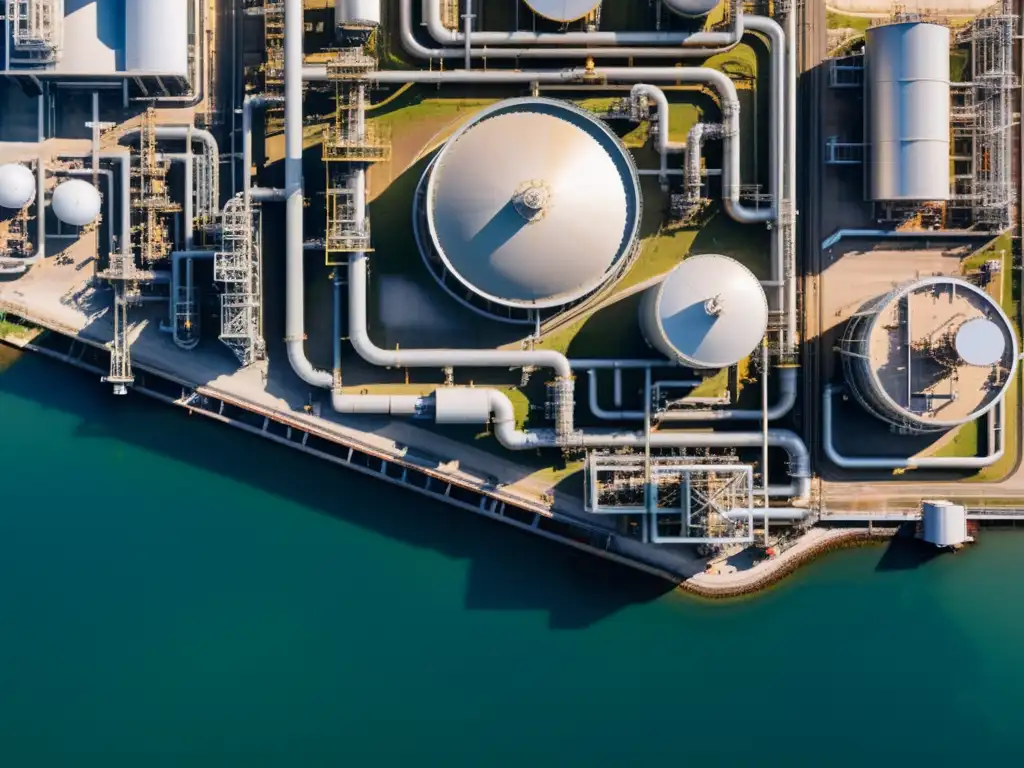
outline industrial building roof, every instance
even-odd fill
[[[628,257],[639,226],[641,202],[637,176],[631,158],[616,136],[595,117],[565,102],[540,98],[506,100],[483,111],[451,139],[435,160],[427,187],[427,220],[435,248],[451,273],[476,293],[499,304],[542,308],[566,304],[598,288]]]

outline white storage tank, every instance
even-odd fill
[[[708,254],[688,257],[659,283],[646,291],[640,310],[640,324],[647,341],[665,356],[697,369],[719,369],[734,365],[755,351],[766,333],[769,313],[766,297],[758,279],[742,264],[726,256]]]
[[[692,18],[698,18],[706,16],[716,7],[719,5],[720,0],[663,0],[663,3],[668,9],[681,16]]]
[[[131,73],[150,73],[186,77],[189,73],[189,0],[128,0],[125,7],[125,69]]]
[[[0,208],[6,208],[20,210],[34,200],[36,188],[36,179],[32,171],[24,165],[16,164],[5,164],[0,166]]]
[[[345,27],[375,27],[381,24],[381,0],[335,0],[335,25]]]
[[[958,547],[971,539],[967,534],[966,512],[964,506],[952,504],[948,501],[939,500],[922,502],[922,540],[941,548]]]
[[[525,0],[527,5],[538,15],[550,20],[564,23],[578,20],[587,16],[594,12],[601,3],[601,0]]]
[[[97,189],[86,181],[78,179],[73,179],[62,183],[55,188],[51,200],[51,208],[54,214],[63,223],[75,226],[85,226],[94,221],[100,213],[101,205],[101,196]]]
[[[870,154],[868,198],[873,201],[904,201],[911,202],[948,200],[950,193],[950,61],[949,56],[950,32],[947,27],[929,23],[907,22],[867,28],[865,49],[866,131]]]
[[[486,424],[490,419],[491,412],[490,405],[490,396],[488,390],[462,386],[440,388],[435,391],[435,421],[439,424]]]

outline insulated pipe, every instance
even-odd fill
[[[530,46],[605,45],[616,47],[634,45],[641,45],[725,47],[735,45],[743,35],[744,17],[741,0],[731,0],[731,29],[725,32],[649,31],[632,32],[614,31],[542,33],[528,31],[478,31],[471,33],[475,42],[484,45],[526,45]],[[424,5],[424,23],[431,38],[441,45],[458,45],[466,43],[466,34],[444,27],[440,8],[441,0],[428,0]],[[403,8],[407,6],[411,8],[412,0],[402,0]],[[698,55],[709,55],[705,50]],[[554,52],[549,50],[548,57]]]
[[[623,432],[590,430],[573,432],[568,443],[559,439],[554,430],[521,431],[515,428],[514,408],[506,395],[498,390],[488,389],[489,402],[493,416],[495,436],[503,446],[511,450],[559,447],[595,448],[642,447],[647,439],[643,432]],[[712,432],[666,431],[650,433],[649,438],[651,448],[749,448],[760,447],[765,437],[760,431],[748,432]],[[810,497],[810,463],[807,448],[799,436],[789,430],[769,429],[766,437],[770,447],[782,448],[790,455],[790,474],[793,479],[791,486],[781,486],[786,495],[792,495],[798,503],[805,501]],[[769,489],[769,495],[781,495],[778,489]]]
[[[663,185],[667,185],[667,172],[668,168],[667,157],[668,153],[679,153],[686,150],[687,144],[669,141],[669,134],[670,121],[669,112],[669,103],[663,90],[654,86],[638,82],[631,90],[631,99],[637,101],[641,96],[645,96],[656,103],[658,114],[658,146],[660,157],[660,171],[659,180]]]
[[[193,286],[191,264],[192,259],[211,259],[215,257],[215,250],[189,250],[171,252],[169,309],[167,324],[161,323],[159,327],[162,332],[173,333],[175,345],[183,349],[193,349],[199,341],[198,337],[191,341],[186,341],[179,338],[177,325],[176,308],[180,287],[179,272],[180,274],[179,262],[185,258],[188,268],[186,282],[187,297],[191,297]]]
[[[690,128],[685,146],[685,193],[688,200],[694,202],[700,199],[702,146],[707,139],[722,138],[722,126],[718,124],[697,122]]]
[[[130,203],[131,179],[130,152],[125,150],[114,152],[100,152],[98,156],[100,160],[110,160],[120,163],[120,195],[121,199],[119,249],[126,256],[131,256],[131,207]],[[57,157],[63,159],[87,159],[91,157],[91,153],[60,153]],[[43,182],[39,180],[39,191],[43,191]]]
[[[220,162],[219,157],[219,147],[213,134],[206,130],[189,125],[179,126],[170,126],[160,125],[155,127],[155,134],[158,139],[171,140],[179,139],[187,141],[191,146],[191,140],[197,140],[204,144],[208,160],[213,170],[213,195],[218,207],[220,203],[219,188]],[[123,133],[122,138],[129,138],[141,133],[141,128],[132,128]]]
[[[284,190],[271,190],[277,195],[264,197],[265,193],[258,188],[252,188],[251,183],[252,149],[252,110],[270,104],[281,103],[282,99],[276,96],[256,95],[249,95],[243,100],[242,113],[243,154],[242,161],[243,169],[242,173],[243,191],[247,208],[252,199],[261,200],[286,200],[286,194]]]
[[[285,0],[284,7],[285,131],[286,277],[286,301],[285,338],[289,361],[296,374],[306,383],[316,387],[329,388],[334,383],[330,372],[315,369],[305,353],[304,305],[303,194],[302,153],[303,127],[302,80],[298,75],[302,68],[304,23],[303,16],[304,0]]]
[[[851,457],[839,453],[833,443],[832,424],[833,385],[828,384],[823,388],[822,441],[826,455],[831,462],[842,468],[863,469],[967,469],[988,467],[1000,460],[1005,453],[1005,406],[1000,400],[992,411],[998,410],[998,417],[993,411],[988,418],[988,455],[978,457],[910,457],[906,458],[874,456],[862,457]]]
[[[368,260],[365,252],[354,252],[349,259],[349,339],[356,352],[368,362],[381,367],[434,367],[441,368],[453,366],[500,367],[516,368],[530,366],[552,368],[560,378],[571,378],[572,370],[566,357],[558,352],[547,350],[427,349],[405,349],[387,350],[376,346],[368,336],[366,303],[367,295],[367,272]]]
[[[553,40],[551,47],[546,44],[523,48],[493,47],[469,48],[472,57],[499,59],[542,58],[563,57],[598,58],[605,57],[638,58],[643,57],[662,58],[705,57],[725,51],[736,45],[742,35],[742,31],[730,41],[713,48],[683,47],[682,42],[666,47],[656,47],[649,45],[633,47],[590,47],[585,40],[582,47],[553,47],[560,40]],[[403,48],[409,53],[421,59],[446,58],[456,58],[465,56],[465,49],[451,48],[429,48],[418,42],[413,29],[412,12],[412,0],[402,0],[399,9],[400,31]],[[664,33],[605,33],[594,33],[604,35],[616,34],[647,35],[668,34]],[[475,32],[471,35],[475,38],[484,33]],[[727,33],[697,33],[702,35]],[[697,35],[690,34],[689,41]],[[510,33],[500,33],[495,34],[504,36]],[[689,44],[696,46],[698,41]],[[521,34],[533,35],[526,32]]]
[[[723,204],[729,216],[742,223],[762,223],[774,220],[774,209],[751,209],[740,203],[740,167],[739,104],[734,83],[723,72],[701,67],[598,67],[591,69],[512,71],[467,71],[463,70],[419,71],[385,70],[368,74],[368,79],[382,83],[516,83],[533,84],[576,82],[594,78],[626,82],[647,81],[700,83],[714,88],[719,94],[723,119],[724,160],[723,165]],[[301,67],[304,80],[327,81],[325,66]],[[782,120],[782,105],[778,100],[772,102],[771,120]],[[772,162],[782,162],[775,147],[772,153]],[[784,50],[772,50],[773,57],[784,55]],[[286,84],[289,79],[286,66]]]
[[[796,209],[797,189],[796,166],[797,114],[796,106],[797,92],[797,54],[796,11],[791,5],[786,18],[786,46],[787,58],[785,91],[786,121],[780,121],[786,131],[782,157],[787,159],[784,198],[787,204],[782,214],[784,246],[783,278],[786,282],[787,337],[784,341],[784,352],[795,353],[797,348],[797,292],[795,259],[796,247]]]

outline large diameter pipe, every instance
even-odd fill
[[[367,291],[367,255],[361,251],[352,254],[349,263],[349,339],[356,352],[368,362],[381,367],[433,367],[442,368],[451,366],[498,367],[518,368],[530,366],[552,368],[559,377],[572,377],[572,370],[566,357],[559,352],[548,350],[528,350],[406,349],[386,350],[375,345],[368,336],[366,303]]]
[[[732,0],[731,29],[722,32],[656,31],[610,31],[542,33],[530,31],[477,31],[472,33],[473,42],[483,45],[567,46],[572,45],[594,46],[603,45],[618,47],[633,45],[641,45],[722,47],[735,45],[742,36],[744,25],[742,3],[738,0]],[[467,34],[444,27],[441,12],[441,0],[427,0],[424,7],[425,13],[424,23],[430,36],[438,43],[444,45],[463,45],[466,41]],[[404,6],[411,6],[412,0],[402,0]],[[708,55],[704,50],[698,55]]]
[[[686,144],[669,141],[670,126],[669,103],[666,95],[662,89],[643,83],[638,83],[631,89],[631,99],[636,100],[640,97],[646,97],[656,103],[658,114],[658,147],[660,158],[660,175],[659,179],[663,184],[667,184],[667,154],[683,152],[686,148]]]
[[[252,111],[272,103],[279,103],[283,100],[277,96],[251,95],[244,98],[242,110],[242,132],[243,136],[242,163],[242,175],[243,191],[247,208],[253,199],[260,200],[286,200],[286,193],[282,190],[262,190],[251,186],[252,150]]]
[[[215,259],[216,252],[212,250],[189,250],[171,252],[170,283],[170,295],[168,305],[168,318],[166,324],[160,324],[160,331],[172,333],[175,345],[184,349],[193,349],[198,343],[198,337],[192,340],[180,339],[177,325],[176,306],[180,289],[180,262],[185,259],[188,266],[186,281],[186,295],[190,298],[192,293],[193,285],[191,263],[193,259]]]
[[[988,418],[989,427],[988,436],[988,454],[980,457],[909,457],[905,458],[881,456],[854,457],[840,454],[833,441],[833,385],[826,385],[823,390],[822,413],[822,440],[826,455],[830,461],[838,467],[853,469],[977,469],[991,466],[1002,458],[1005,452],[1005,405],[1000,401]],[[998,410],[998,415],[993,411]]]
[[[302,143],[303,131],[302,79],[298,75],[302,69],[304,24],[303,15],[303,0],[284,0],[285,134],[286,244],[285,248],[286,276],[285,338],[289,361],[296,374],[305,382],[315,387],[328,388],[333,384],[331,372],[315,369],[305,354],[304,305],[304,284]]]
[[[684,47],[681,42],[667,47],[644,45],[630,47],[623,45],[597,46],[586,42],[579,47],[561,47],[556,39],[551,45],[539,44],[528,47],[511,48],[502,45],[491,47],[469,47],[470,57],[497,59],[550,58],[554,57],[605,58],[609,57],[630,58],[664,58],[705,57],[728,50],[738,42],[743,33],[741,29],[734,40],[713,48],[693,47]],[[412,0],[401,0],[399,8],[399,23],[402,46],[406,51],[417,58],[428,59],[460,58],[465,56],[465,48],[428,47],[421,44],[414,33],[412,17]],[[650,36],[657,33],[624,33]],[[475,32],[471,34],[475,41],[480,32]],[[502,36],[509,33],[494,33]],[[599,34],[617,34],[604,32]]]

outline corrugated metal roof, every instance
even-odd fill
[[[734,365],[755,350],[766,332],[768,319],[767,301],[759,281],[745,266],[726,256],[709,254],[688,257],[657,287],[657,319],[665,338],[683,360],[701,368],[720,368]]]
[[[640,193],[632,159],[616,136],[600,120],[565,102],[540,98],[512,99],[490,107],[452,137],[435,161],[427,191],[427,218],[435,248],[453,275],[483,297],[508,306],[551,307],[572,301],[598,288],[628,255],[640,224]]]
[[[600,5],[601,0],[526,0],[526,4],[538,14],[552,20],[562,22],[574,21],[588,15]]]

